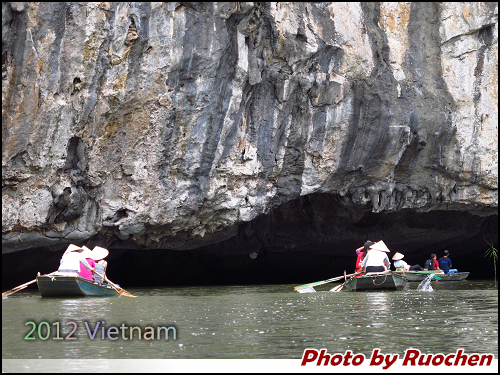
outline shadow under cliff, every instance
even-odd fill
[[[108,237],[105,244],[99,241],[102,237],[91,238],[85,245],[91,247],[101,244],[110,249],[108,275],[111,280],[125,287],[234,284],[299,284],[333,277],[353,272],[356,257],[354,250],[368,239],[374,241],[383,240],[391,250],[390,258],[397,251],[403,253],[408,264],[423,264],[432,252],[440,257],[444,249],[449,249],[454,268],[471,272],[469,279],[484,279],[493,278],[494,272],[492,261],[483,255],[489,246],[487,242],[498,246],[498,215],[479,216],[463,211],[440,211],[418,212],[408,209],[387,213],[374,213],[365,208],[347,205],[341,196],[329,194],[311,194],[286,203],[250,222],[239,225],[237,235],[224,241],[188,250],[156,249],[138,249],[130,242]],[[37,272],[46,273],[56,270],[64,249],[35,248],[2,255],[2,288],[6,290],[33,279]]]

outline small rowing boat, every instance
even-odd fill
[[[42,297],[102,297],[119,296],[119,293],[113,286],[90,281],[86,279],[76,276],[46,275],[39,275],[36,279],[40,293]]]
[[[408,279],[401,275],[389,272],[377,273],[368,273],[365,275],[351,278],[346,281],[344,285],[344,288],[349,291],[367,291],[390,290],[401,290],[407,285]]]
[[[394,271],[393,273],[403,276],[407,278],[409,282],[421,282],[430,274],[437,276],[433,281],[458,281],[466,279],[471,272],[460,272],[444,274],[442,271]]]
[[[439,275],[440,280],[438,281],[458,281],[465,280],[468,276],[471,273],[469,272],[454,272],[456,273],[441,274],[437,274],[438,277]]]
[[[429,274],[433,274],[439,277],[440,277],[445,274],[441,271],[437,270],[438,271],[393,271],[394,275],[395,274],[401,275],[407,278],[409,282],[420,282],[424,280]]]

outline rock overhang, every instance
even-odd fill
[[[210,3],[133,3],[37,4],[3,3],[2,102],[3,128],[2,167],[3,253],[47,247],[59,250],[71,242],[101,238],[107,243],[127,243],[130,248],[195,250],[237,239],[240,231],[294,201],[313,199],[326,193],[343,203],[337,213],[355,224],[359,217],[385,216],[436,211],[436,217],[447,211],[482,218],[498,215],[498,130],[497,87],[498,37],[497,6],[489,4],[361,3]]]

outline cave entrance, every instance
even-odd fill
[[[311,194],[286,203],[250,222],[239,224],[237,235],[224,241],[188,250],[156,249],[134,249],[118,238],[108,238],[105,246],[111,250],[108,260],[108,277],[124,287],[172,286],[187,285],[299,284],[338,276],[353,271],[356,258],[355,249],[368,239],[374,241],[383,240],[391,250],[390,257],[396,252],[402,252],[409,264],[423,264],[431,253],[442,254],[443,250],[448,249],[455,269],[471,272],[469,279],[492,279],[494,274],[493,263],[483,255],[489,246],[487,241],[498,247],[498,215],[480,216],[463,211],[441,211],[419,212],[407,209],[396,212],[373,213],[367,209],[347,204],[343,197],[329,194]],[[3,255],[2,270],[2,286],[7,289],[33,279],[37,272],[47,273],[56,270],[64,246],[58,251],[46,248],[37,248]]]

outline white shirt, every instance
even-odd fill
[[[384,266],[386,270],[390,268],[390,262],[388,258],[386,253],[381,251],[372,249],[373,250],[369,250],[362,262],[360,267],[376,266],[374,267],[380,266]]]
[[[91,267],[81,253],[73,251],[73,252],[66,253],[61,259],[60,263],[59,270],[76,270],[78,273],[80,270],[80,263],[83,263],[85,267],[89,270],[91,270]]]
[[[405,261],[401,260],[398,260],[394,262],[394,266],[397,268],[398,267],[402,267],[407,271],[409,271],[410,267]]]

